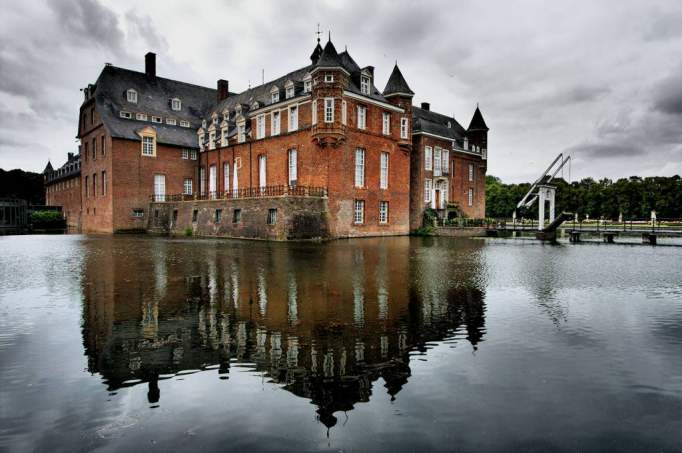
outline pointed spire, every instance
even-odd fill
[[[488,131],[489,129],[486,124],[477,102],[477,106],[468,128],[468,130],[483,130]]]
[[[341,66],[341,62],[339,58],[338,53],[330,39],[325,46],[317,62],[317,66],[322,67],[334,67]]]
[[[43,172],[43,174],[45,174],[53,172],[53,168],[49,159],[48,158],[48,162]]]
[[[397,59],[396,63],[390,76],[386,86],[383,92],[383,96],[395,95],[399,94],[411,96],[415,94],[410,88],[404,78],[397,64]]]

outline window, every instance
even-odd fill
[[[215,149],[216,144],[215,141],[215,132],[210,132],[209,135],[209,149],[211,150]]]
[[[102,156],[105,156],[106,154],[106,138],[107,137],[103,136],[101,138],[101,152]]]
[[[341,111],[342,117],[342,124],[345,125],[347,124],[347,103],[344,99],[342,102],[342,113]]]
[[[464,150],[468,150],[468,139],[469,138],[465,137],[463,142],[463,146]]]
[[[388,180],[389,158],[389,154],[383,151],[380,156],[380,189],[388,189]]]
[[[289,186],[295,186],[297,182],[297,149],[290,149],[288,152],[288,176]]]
[[[205,194],[206,190],[206,176],[205,167],[200,167],[199,172],[199,182],[200,186],[199,188],[201,195]]]
[[[259,162],[258,166],[259,174],[259,187],[262,188],[266,187],[266,182],[267,182],[266,178],[267,156],[265,155],[260,155],[259,158],[258,162]]]
[[[233,214],[233,220],[232,218],[233,223],[240,223],[241,221],[241,209],[234,209]]]
[[[277,209],[271,208],[268,210],[267,223],[269,225],[275,225],[277,221]]]
[[[272,136],[277,135],[279,135],[280,131],[280,111],[276,111],[271,113],[271,134]]]
[[[216,165],[210,165],[209,168],[209,198],[213,199],[216,198],[217,186],[217,170]]]
[[[434,176],[439,176],[442,174],[441,171],[441,161],[442,149],[439,147],[435,147],[434,154]]]
[[[355,200],[354,203],[354,223],[357,224],[362,224],[364,221],[364,200]]]
[[[409,128],[408,118],[401,118],[401,129],[400,131],[401,139],[408,139],[408,126]]]
[[[468,178],[470,182],[473,182],[474,180],[474,165],[470,163],[468,167]]]
[[[166,124],[175,126],[177,124],[176,119],[172,118],[166,118]]]
[[[294,97],[294,87],[293,85],[286,88],[286,93],[285,95],[287,99]]]
[[[144,210],[142,209],[133,209],[132,212],[132,217],[136,218],[140,218],[144,217]]]
[[[288,121],[288,130],[289,132],[296,131],[298,128],[298,107],[299,106],[295,105],[289,108]]]
[[[472,206],[473,204],[473,190],[474,189],[470,188],[468,190],[468,206]]]
[[[229,191],[230,184],[230,166],[229,162],[224,162],[223,165],[223,191],[225,192]]]
[[[189,159],[189,150],[187,149],[183,149],[182,152],[182,159],[187,160]]]
[[[106,171],[102,171],[101,174],[101,186],[102,184],[101,190],[101,194],[102,196],[106,196],[107,188],[107,176]]]
[[[334,120],[334,99],[332,98],[326,98],[324,99],[325,105],[325,114],[324,119],[325,123],[332,123]]]
[[[87,163],[89,150],[88,144],[86,141],[83,145],[84,146],[84,150],[83,155],[84,155],[84,159]]]
[[[132,114],[130,112],[124,111],[120,111],[120,116],[121,118],[130,119],[132,118]]]
[[[160,202],[165,201],[165,175],[161,174],[154,174],[154,197],[155,201]]]
[[[156,116],[152,116],[151,119],[152,122],[155,123],[162,123],[163,121],[161,117]]]
[[[432,196],[432,180],[430,179],[425,179],[424,184],[424,201],[427,202],[431,202]]]
[[[449,152],[447,149],[443,149],[442,152],[442,158],[441,156],[442,164],[442,173],[445,174],[449,173]]]
[[[364,94],[369,95],[370,93],[370,78],[366,76],[362,76],[361,79],[361,93]]]
[[[304,80],[304,93],[310,93],[312,89],[312,81],[309,77],[307,80]]]
[[[186,127],[188,128],[190,127],[190,123],[189,122],[185,120],[181,120],[180,122],[180,126],[182,127]]]
[[[95,111],[94,106],[90,111],[90,124],[93,125],[94,125],[95,121]]]
[[[180,99],[176,98],[172,98],[174,99],[171,99],[171,107],[173,111],[180,111],[181,109],[181,103]]]
[[[193,193],[193,182],[191,178],[184,178],[183,185],[183,194],[188,195],[192,195]]]
[[[97,195],[97,174],[93,174],[92,177],[92,193],[93,197],[96,197]]]
[[[89,177],[87,176],[85,176],[85,197],[88,198],[89,198]]]
[[[196,209],[195,208],[192,212],[192,221],[193,223],[197,222],[198,216],[198,210]]]
[[[190,159],[193,160],[197,160],[197,151],[195,150],[191,150],[190,153]]]
[[[312,119],[312,123],[313,125],[317,124],[317,101],[312,101],[311,106],[312,110],[311,113]]]
[[[145,156],[154,156],[155,154],[155,138],[152,136],[143,136],[142,139],[142,155]]]
[[[131,103],[137,103],[137,93],[134,89],[130,89],[128,90],[127,91],[127,101]]]
[[[174,209],[172,215],[172,223],[175,224],[177,223],[178,215],[178,210],[176,209]]]
[[[242,123],[238,125],[238,143],[243,143],[245,140],[245,125],[242,121]]]
[[[357,109],[357,127],[360,129],[366,129],[366,107],[362,106],[358,106]]]
[[[96,138],[93,138],[92,141],[92,159],[95,160],[96,160],[97,156],[97,142]]]
[[[426,145],[425,150],[425,162],[424,167],[426,171],[430,171],[433,169],[432,160],[432,148]]]
[[[142,121],[147,121],[147,114],[145,113],[138,113],[140,112],[136,113],[136,119]]]
[[[388,201],[380,201],[379,206],[379,223],[383,224],[388,223],[388,219],[389,205]]]
[[[356,149],[355,156],[355,187],[360,188],[364,187],[365,171],[365,150],[361,149]]]
[[[382,126],[383,124],[382,130],[384,135],[389,135],[390,133],[390,114],[385,112],[383,114],[383,121]]]
[[[325,83],[330,83],[334,82],[334,78],[333,74],[325,74],[324,79]]]
[[[280,102],[279,101],[279,91],[278,91],[271,93],[271,102],[274,103]]]
[[[222,217],[222,209],[216,209],[215,212],[214,221],[217,225],[217,223],[221,223]]]
[[[261,139],[265,137],[265,116],[261,114],[257,116],[256,120],[257,124],[257,139]]]

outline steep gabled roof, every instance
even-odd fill
[[[466,131],[454,118],[431,111],[422,109],[413,105],[413,132],[423,132],[433,134],[453,140],[460,141],[465,137]]]
[[[383,93],[384,96],[388,96],[397,94],[401,94],[414,95],[414,92],[410,88],[404,78],[396,62]]]
[[[478,106],[477,106],[468,128],[468,130],[483,130],[488,131],[489,129],[486,124],[483,117],[481,112]]]

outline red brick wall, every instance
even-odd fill
[[[61,206],[69,228],[79,229],[81,218],[81,180],[79,175],[74,177],[63,179],[46,185],[45,195],[46,201],[46,205],[51,206]]]

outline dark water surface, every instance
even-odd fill
[[[389,238],[303,244],[72,235],[0,237],[0,451],[231,451],[682,451],[682,248],[592,244],[548,246],[531,241],[430,238]]]

